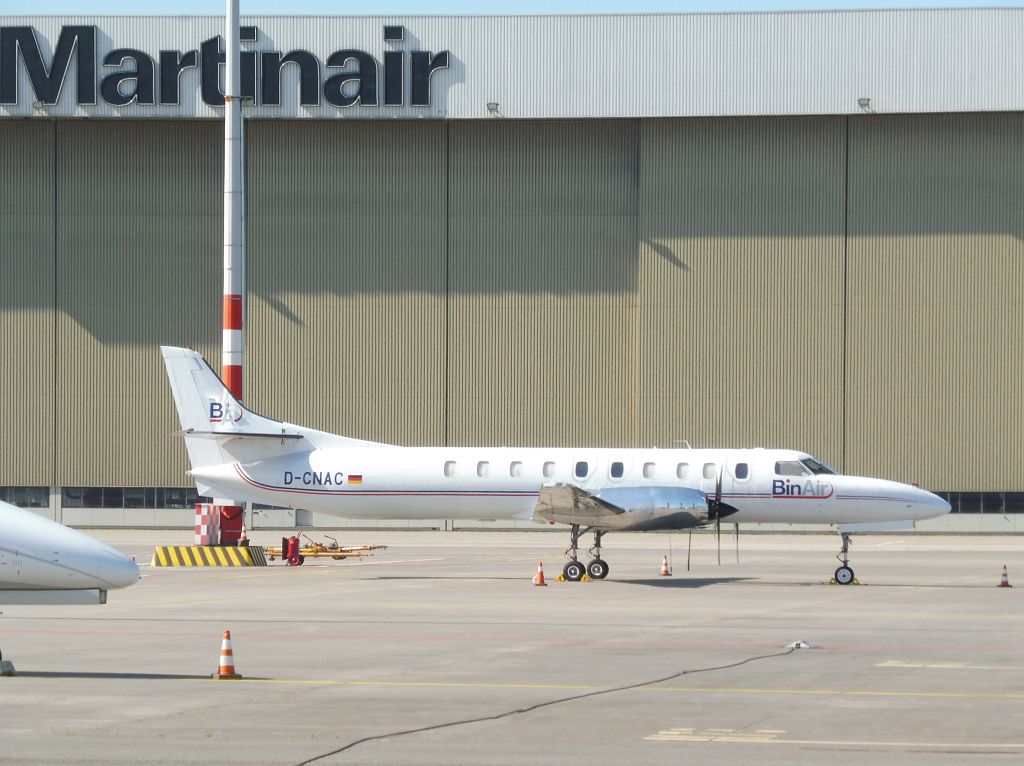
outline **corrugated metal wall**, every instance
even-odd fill
[[[360,438],[408,444],[436,444],[444,439],[446,127],[443,123],[318,123],[265,121],[249,123],[247,279],[250,288],[247,381],[247,403],[278,418]]]
[[[450,260],[449,443],[526,445],[629,444],[635,440],[636,381],[633,307],[636,282],[636,207],[637,201],[636,124],[631,122],[522,122],[492,121],[450,123]]]
[[[1024,310],[1016,294],[1023,280],[1020,116],[971,116],[617,121],[249,122],[248,404],[269,415],[366,438],[410,444],[590,444],[788,446],[807,449],[847,470],[910,480],[945,490],[1018,490],[1016,441],[1023,425],[1019,391]],[[1,349],[12,362],[4,382],[5,447],[0,484],[186,485],[183,447],[170,436],[177,426],[156,345],[193,344],[219,369],[221,268],[221,152],[217,123],[74,122],[0,123],[0,153],[14,182],[5,185],[0,229],[5,247]]]
[[[1024,321],[1021,294],[1024,283],[1024,118],[1020,115],[879,117],[851,119],[850,141],[849,340],[847,408],[848,469],[955,490],[1020,489],[1024,481],[1020,472],[1021,436],[1024,432]]]
[[[168,486],[187,484],[183,446],[171,435],[179,428],[157,346],[162,343],[191,344],[218,361],[221,282],[222,196],[222,155],[219,125],[194,122],[76,122],[57,123],[57,222],[56,483],[63,485]]]
[[[0,357],[4,362],[0,377],[0,476],[9,480],[5,483],[44,486],[52,484],[55,478],[53,434],[55,411],[54,386],[55,363],[54,262],[54,122],[0,121],[0,166],[3,170],[3,182],[0,186]]]
[[[842,118],[813,119],[681,120],[647,121],[642,125],[642,203],[639,331],[641,432],[645,442],[667,447],[684,438],[696,446],[770,446],[806,449],[835,464],[842,464],[844,130]]]

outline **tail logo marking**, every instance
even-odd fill
[[[209,421],[212,423],[220,423],[224,422],[237,423],[242,419],[243,413],[242,409],[238,404],[232,403],[210,400],[209,405]]]

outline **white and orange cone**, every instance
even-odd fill
[[[214,678],[223,679],[240,679],[241,675],[237,674],[235,670],[230,631],[226,630],[223,635],[222,645],[220,655],[218,671],[214,674]]]
[[[671,574],[667,557],[667,555],[663,555],[663,559],[661,567],[660,576],[670,576]]]
[[[534,586],[546,586],[547,584],[545,581],[542,562],[538,562],[537,572],[532,581]]]
[[[249,539],[247,536],[246,527],[243,521],[241,528],[241,533],[238,542],[238,546],[245,547],[249,545]]]
[[[1008,580],[1007,566],[1004,564],[1003,568],[1000,582],[998,587],[1012,587]]]

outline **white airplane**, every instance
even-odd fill
[[[48,519],[4,502],[0,502],[0,604],[8,605],[45,604],[105,604],[108,589],[128,587],[140,579],[136,562],[94,538]]]
[[[855,579],[848,562],[850,532],[913,526],[913,521],[946,514],[951,508],[943,499],[918,487],[886,480],[840,475],[808,454],[790,450],[761,449],[507,448],[402,447],[349,438],[277,421],[252,413],[235,400],[200,354],[187,348],[161,347],[197,488],[201,495],[222,496],[352,518],[395,519],[529,519],[570,524],[571,536],[563,573],[569,581],[606,578],[610,567],[601,557],[601,536],[610,531],[678,530],[730,522],[827,524],[837,526],[843,538],[835,580],[844,585]],[[596,534],[590,560],[584,567],[578,556],[580,530]]]

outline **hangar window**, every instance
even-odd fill
[[[457,466],[455,461],[447,461],[444,466],[444,475],[447,477],[452,477],[456,476],[457,470]]]
[[[682,479],[686,479],[688,475],[689,469],[688,463],[678,463],[676,469],[676,474],[677,478]]]
[[[510,463],[509,472],[511,477],[516,478],[523,476],[523,466],[522,462],[518,461],[514,461]]]
[[[0,487],[0,500],[23,508],[45,508],[50,506],[50,492],[49,487],[16,486],[18,487]]]
[[[655,463],[651,462],[646,462],[643,467],[643,477],[649,479],[654,477],[655,473]]]
[[[801,476],[810,475],[810,470],[805,467],[800,461],[792,460],[794,461],[776,461],[774,469],[776,474],[782,476]]]
[[[578,461],[575,465],[575,469],[574,471],[576,478],[586,478],[589,472],[589,466],[587,461]]]
[[[488,461],[479,461],[477,464],[477,475],[480,477],[486,477],[490,475],[490,467]]]
[[[749,468],[747,463],[736,463],[734,474],[736,479],[743,480],[747,479],[749,476]]]
[[[616,479],[621,479],[624,473],[624,466],[622,462],[616,461],[611,463],[610,470],[610,474],[611,478]]]
[[[706,479],[715,479],[717,476],[717,466],[713,463],[705,463],[703,466],[703,477]]]
[[[550,461],[543,463],[543,476],[546,478],[552,478],[555,473],[555,463]]]

